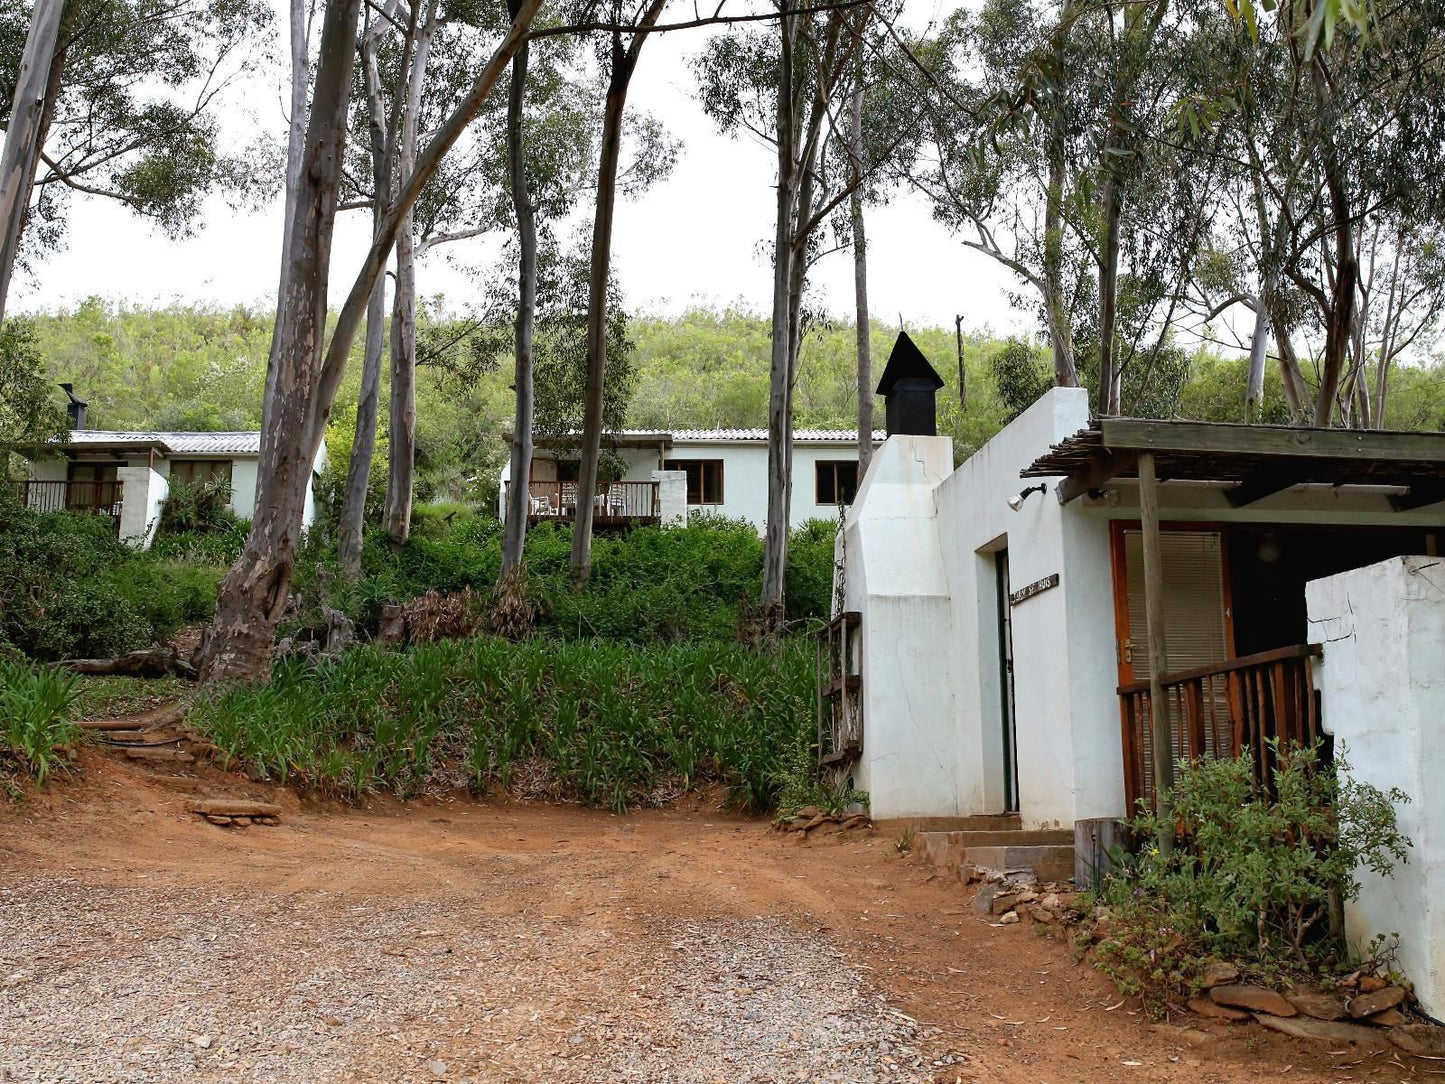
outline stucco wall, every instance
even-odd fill
[[[955,685],[962,661],[939,648],[952,642],[952,614],[940,551],[933,490],[952,468],[951,438],[903,436],[892,438],[876,452],[838,544],[845,559],[844,608],[862,611],[864,743],[854,782],[869,793],[874,817],[953,816],[964,811],[959,792],[960,735],[955,725]]]
[[[694,509],[747,520],[763,530],[767,520],[767,447],[765,443],[723,442],[711,444],[689,442],[675,445],[668,451],[667,460],[702,459],[721,459],[723,463],[723,503],[716,505],[697,505]],[[793,489],[788,522],[795,527],[814,519],[837,521],[839,511],[838,505],[819,505],[816,499],[815,465],[820,461],[857,461],[857,445],[846,443],[814,444],[795,443],[793,459]]]
[[[1376,934],[1400,934],[1399,961],[1425,1011],[1437,1017],[1445,1015],[1445,787],[1445,680],[1445,561],[1435,557],[1402,557],[1310,583],[1306,592],[1312,639],[1324,644],[1324,658],[1316,671],[1324,726],[1344,749],[1351,776],[1384,789],[1399,787],[1412,801],[1396,807],[1401,829],[1414,840],[1408,862],[1387,878],[1362,870],[1360,899],[1346,905],[1346,932],[1353,946],[1363,948]]]
[[[119,535],[121,541],[140,549],[149,548],[158,527],[163,505],[169,492],[168,479],[155,470],[142,465],[120,467],[117,471],[117,479],[123,485]]]
[[[1008,549],[1010,591],[1058,574],[1059,586],[1042,591],[1012,607],[1014,713],[1018,751],[1017,794],[1025,827],[1071,826],[1076,819],[1122,815],[1122,767],[1119,743],[1107,522],[1058,504],[1051,480],[1047,493],[1032,493],[1016,512],[1006,502],[1035,480],[1022,481],[1018,473],[1049,446],[1087,425],[1090,405],[1083,389],[1051,390],[975,454],[937,488],[940,549],[950,590],[955,642],[947,647],[963,669],[958,698],[959,759],[957,765],[963,814],[996,812],[1004,808],[1003,713],[995,553]]]
[[[251,519],[254,514],[258,477],[257,475],[257,459],[232,459],[232,491],[230,507],[237,516],[244,519]],[[308,509],[310,503],[308,490]]]

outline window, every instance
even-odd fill
[[[179,483],[189,486],[211,482],[229,484],[232,480],[232,462],[228,460],[171,460],[170,479],[172,484]]]
[[[668,460],[667,469],[685,471],[687,478],[687,504],[692,505],[719,505],[723,503],[723,460]]]
[[[858,477],[858,464],[856,460],[820,461],[815,463],[816,477],[816,505],[833,505],[850,504],[855,500]]]

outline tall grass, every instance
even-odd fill
[[[381,790],[406,798],[463,781],[477,794],[542,772],[554,796],[620,810],[650,801],[657,793],[721,781],[740,807],[758,812],[772,807],[790,751],[812,726],[813,657],[807,645],[791,644],[774,653],[721,644],[645,646],[597,642],[511,641],[481,638],[422,645],[400,653],[364,646],[314,664],[290,661],[279,664],[269,685],[234,688],[198,702],[189,719],[209,734],[225,761],[242,760],[267,779],[289,781],[351,798]]]
[[[51,667],[34,667],[25,662],[0,660],[0,758],[18,762],[21,769],[42,784],[57,761],[65,757],[63,749],[75,740],[79,733],[70,715],[77,693],[78,678]]]

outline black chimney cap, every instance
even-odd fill
[[[919,379],[930,382],[935,390],[944,387],[944,381],[939,375],[906,332],[900,331],[876,391],[877,395],[888,396],[900,380]]]

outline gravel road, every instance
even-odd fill
[[[931,1036],[871,988],[826,941],[786,925],[764,920],[648,920],[625,931],[560,917],[487,918],[464,897],[347,905],[321,891],[268,896],[140,887],[110,888],[50,877],[0,891],[0,1079],[37,1082],[196,1081],[269,1082],[491,1080],[599,1081],[908,1081],[931,1078],[940,1052],[921,1050]]]

